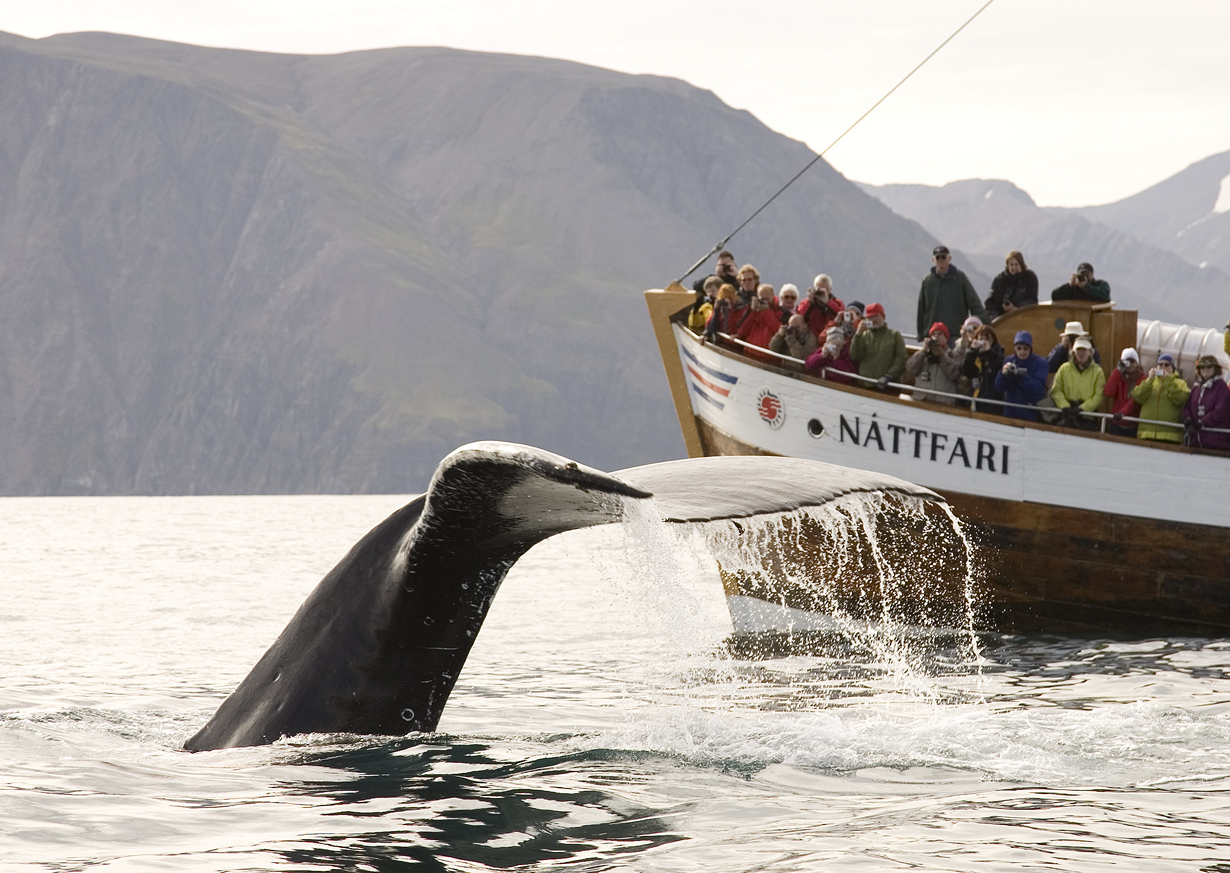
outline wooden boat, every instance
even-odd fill
[[[758,351],[755,358],[734,344],[701,342],[682,322],[695,294],[678,285],[645,293],[689,456],[769,454],[809,458],[893,475],[939,491],[976,533],[986,571],[985,622],[993,629],[1022,632],[1225,635],[1230,631],[1230,455],[1022,421],[836,383],[807,374],[798,362]],[[1080,321],[1089,328],[1106,368],[1157,325],[1137,327],[1137,312],[1072,302],[1025,307],[998,319],[993,325],[1001,337],[1030,329],[1040,349],[1054,341],[1067,321]],[[756,597],[756,591],[741,592],[738,579],[726,578],[728,596]],[[1154,361],[1159,349],[1140,348],[1143,363]]]

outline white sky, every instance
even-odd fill
[[[978,0],[719,0],[588,2],[584,0],[245,0],[187,4],[179,0],[41,0],[0,10],[0,30],[31,37],[85,30],[101,30],[206,45],[286,52],[325,53],[398,45],[432,45],[563,58],[634,73],[680,77],[751,113],[781,133],[823,149],[986,1]],[[1112,0],[996,0],[986,11],[825,158],[849,178],[872,183],[915,182],[934,184],[974,177],[1011,179],[1043,205],[1085,205],[1115,201],[1150,186],[1204,157],[1230,149],[1230,3],[1225,0],[1169,0],[1165,4]]]

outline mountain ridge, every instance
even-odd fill
[[[0,398],[10,413],[0,424],[0,494],[403,492],[422,489],[440,457],[460,443],[485,437],[533,443],[607,470],[679,456],[683,447],[639,291],[667,283],[813,156],[809,149],[681,80],[622,74],[568,62],[437,49],[385,49],[334,56],[276,55],[186,46],[104,34],[74,34],[34,40],[0,34],[0,104],[9,123],[0,143],[0,300],[8,316],[0,326]],[[741,262],[754,261],[770,282],[806,285],[818,271],[835,276],[839,296],[885,302],[895,323],[906,327],[934,239],[918,223],[898,217],[822,162],[732,242]]]

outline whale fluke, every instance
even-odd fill
[[[893,477],[805,459],[771,456],[720,456],[665,462],[617,471],[611,475],[652,492],[664,522],[693,523],[794,511],[802,508],[822,505],[846,494],[866,492],[896,492],[931,501],[942,501],[941,497],[931,490]]]
[[[895,490],[938,500],[933,493],[893,478],[797,459],[761,457],[697,459],[637,467],[612,476],[532,447],[490,441],[461,447],[441,462],[426,494],[411,501],[369,532],[315,588],[267,652],[201,730],[185,743],[186,750],[197,751],[270,743],[284,736],[309,733],[403,734],[434,729],[501,582],[514,562],[535,544],[559,532],[620,521],[625,501],[655,497],[666,521],[705,521],[795,510],[856,491]]]

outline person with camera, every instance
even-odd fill
[[[1182,418],[1185,428],[1184,444],[1194,447],[1224,451],[1230,451],[1230,433],[1213,432],[1209,429],[1230,430],[1230,389],[1227,385],[1220,365],[1214,355],[1204,355],[1199,358],[1197,364],[1197,380],[1191,390]]]
[[[1104,388],[1104,394],[1111,399],[1111,411],[1114,417],[1107,427],[1107,432],[1114,435],[1129,437],[1137,437],[1137,424],[1124,422],[1124,417],[1137,417],[1139,413],[1139,404],[1131,397],[1131,392],[1145,377],[1145,373],[1140,364],[1138,352],[1130,347],[1124,349],[1114,371],[1110,375]]]
[[[779,354],[786,355],[801,361],[806,361],[810,355],[819,348],[819,344],[815,337],[807,328],[803,318],[797,314],[792,314],[786,323],[782,325],[769,341],[769,349]]]
[[[922,389],[912,393],[915,400],[955,406],[956,397],[940,396],[930,392],[941,392],[947,395],[956,394],[962,363],[961,357],[948,347],[949,329],[943,322],[937,321],[931,327],[920,349],[908,358],[905,369],[914,377],[915,388]]]
[[[719,333],[730,335],[737,328],[737,323],[742,321],[742,316],[735,322],[735,313],[737,308],[741,306],[737,291],[733,285],[727,284],[722,284],[719,289],[712,313],[705,327],[705,332],[702,336],[703,341],[716,341]]]
[[[755,295],[750,302],[750,311],[740,324],[735,333],[736,338],[762,348],[769,348],[770,342],[781,326],[777,308],[777,300],[772,286],[768,284],[760,284]]]
[[[1017,332],[1014,339],[1014,354],[1007,358],[995,377],[995,388],[1004,401],[1013,405],[1004,408],[1004,415],[1010,417],[1028,421],[1038,421],[1038,413],[1031,408],[1020,408],[1024,406],[1032,407],[1045,396],[1048,372],[1046,360],[1032,351],[1032,333],[1023,330]]]
[[[832,279],[827,274],[820,274],[815,277],[806,299],[799,304],[798,313],[804,317],[808,329],[819,339],[825,335],[828,327],[845,308],[843,302],[834,296]]]
[[[991,293],[986,299],[985,304],[988,319],[994,319],[1017,308],[1038,303],[1038,280],[1036,274],[1026,267],[1022,253],[1014,250],[1006,256],[1005,269],[992,280]]]
[[[1106,281],[1095,279],[1092,265],[1085,262],[1078,265],[1077,271],[1072,274],[1068,283],[1057,288],[1052,293],[1052,301],[1073,300],[1095,302],[1110,302],[1110,286]]]
[[[1177,425],[1181,422],[1182,412],[1190,394],[1190,388],[1178,372],[1172,355],[1164,353],[1158,357],[1156,366],[1150,370],[1147,377],[1133,389],[1132,396],[1140,405],[1140,418],[1163,422],[1173,422],[1174,424],[1152,424],[1142,421],[1138,427],[1138,439],[1182,443],[1183,429]]]
[[[996,388],[996,378],[1003,366],[1005,352],[998,340],[995,330],[989,325],[982,325],[978,330],[961,359],[961,374],[969,382],[971,396],[984,400],[1002,400],[1001,394]],[[978,412],[997,414],[1002,412],[1002,407],[995,404],[978,402],[975,407]]]
[[[786,325],[797,312],[799,305],[799,290],[793,283],[787,283],[782,286],[779,296],[779,313],[782,326]]]
[[[727,250],[719,251],[715,272],[709,276],[697,280],[693,286],[693,290],[699,292],[703,290],[708,279],[716,277],[719,281],[719,285],[724,284],[729,284],[736,288],[739,287],[738,275],[733,254]]]
[[[1099,430],[1099,425],[1095,418],[1083,416],[1081,412],[1096,412],[1103,399],[1106,377],[1101,367],[1094,363],[1092,344],[1088,337],[1077,337],[1073,345],[1072,359],[1062,365],[1056,374],[1050,393],[1055,406],[1060,412],[1061,422],[1064,426],[1089,430]]]
[[[899,382],[905,369],[907,353],[904,339],[900,332],[887,327],[885,309],[880,303],[872,303],[866,307],[865,318],[859,323],[850,345],[850,357],[858,366],[858,376],[876,380],[875,386],[878,390],[895,393],[895,389],[890,388],[890,382]]]
[[[807,370],[814,375],[842,384],[850,384],[855,381],[848,374],[858,373],[858,365],[850,357],[850,336],[842,325],[831,325],[826,333],[824,344],[810,355],[806,361]]]
[[[940,245],[933,249],[933,266],[922,281],[918,301],[916,325],[916,336],[921,339],[926,336],[927,325],[941,320],[949,328],[950,336],[959,332],[962,324],[969,315],[975,315],[985,322],[987,313],[969,278],[951,263],[951,255],[947,247]]]

